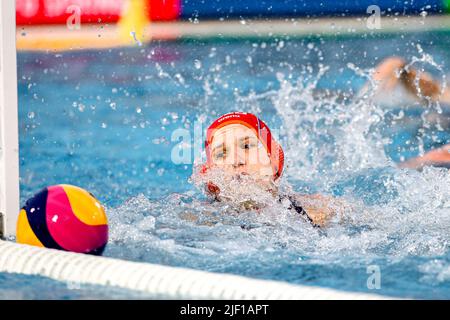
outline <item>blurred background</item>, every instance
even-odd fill
[[[151,21],[170,21],[196,19],[220,19],[259,18],[314,17],[330,16],[339,17],[362,15],[366,15],[368,7],[373,5],[380,6],[382,15],[413,15],[422,12],[444,14],[449,8],[449,0],[417,0],[409,1],[387,0],[346,0],[337,2],[332,0],[315,1],[309,0],[263,0],[258,2],[247,0],[201,0],[197,1],[189,0],[98,0],[94,1],[88,0],[16,0],[17,6],[17,21],[19,25],[42,24],[65,24],[70,14],[69,6],[78,6],[81,11],[81,23],[116,23],[123,15],[123,11],[128,2],[141,2],[144,7],[144,13]]]
[[[431,15],[445,15],[450,9],[450,0],[413,0],[409,1],[389,0],[349,0],[341,1],[325,0],[321,1],[303,0],[267,0],[263,1],[229,0],[194,1],[190,0],[72,0],[17,0],[18,49],[58,49],[82,47],[106,47],[129,44],[135,41],[149,41],[153,39],[167,39],[190,36],[211,36],[216,37],[227,36],[261,36],[299,34],[336,34],[373,31],[384,32],[395,30],[439,29],[448,28],[448,19],[438,19],[424,23],[424,19]],[[381,16],[384,20],[382,28],[380,22]],[[135,36],[130,37],[130,32],[134,32]]]

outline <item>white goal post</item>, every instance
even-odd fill
[[[18,149],[18,129],[17,74],[16,49],[15,0],[0,0],[0,217],[0,237],[6,237],[15,235],[16,223],[19,211],[19,172]]]

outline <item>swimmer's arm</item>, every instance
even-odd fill
[[[425,166],[441,166],[450,165],[450,143],[438,149],[434,150],[428,152],[422,156],[414,158],[399,164],[399,167],[402,168],[421,169]]]
[[[425,98],[430,99],[435,102],[442,102],[448,104],[450,103],[450,87],[445,87],[443,91],[439,82],[433,79],[429,74],[425,73],[420,73],[418,76],[416,70],[411,68],[409,71],[404,70],[401,74],[400,79],[403,85],[417,98],[421,96]]]
[[[217,222],[219,222],[213,214],[212,212],[204,211],[202,214],[203,217],[199,216],[199,214],[197,214],[190,212],[186,211],[179,214],[179,217],[183,220],[194,223],[198,225],[214,226]]]
[[[197,223],[199,219],[198,220],[198,216],[190,212],[183,212],[179,214],[179,217],[183,220],[191,222]]]
[[[299,194],[294,197],[300,204],[314,224],[320,226],[318,227],[323,227],[327,225],[333,217],[339,214],[342,214],[346,204],[344,201],[331,197],[318,194],[308,195],[301,195]]]
[[[372,77],[378,84],[378,91],[385,93],[393,90],[396,86],[401,85],[405,87],[412,95],[416,100],[420,100],[420,97],[431,99],[433,101],[437,101],[450,104],[450,87],[445,87],[443,91],[439,82],[435,80],[427,73],[423,72],[418,74],[414,68],[410,67],[406,71],[406,62],[404,59],[397,57],[391,57],[382,61],[376,68]],[[367,83],[361,91],[360,94],[364,94],[369,90],[369,86]]]

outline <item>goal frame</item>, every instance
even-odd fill
[[[17,219],[19,212],[19,174],[18,115],[18,103],[17,68],[16,45],[15,0],[1,0],[0,3],[0,238],[6,238],[15,235]]]

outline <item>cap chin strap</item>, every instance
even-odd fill
[[[258,144],[260,144],[261,132],[261,128],[260,119],[257,117],[256,116],[258,131]],[[280,170],[278,166],[276,168],[276,173],[275,171],[274,176],[275,180],[279,178],[280,176]],[[272,156],[272,150],[270,150],[269,158],[270,157]]]
[[[256,117],[257,121],[258,133],[258,138],[262,137],[261,136],[261,128],[260,121],[258,117]]]
[[[258,149],[259,149],[264,145],[261,142],[260,137],[261,139],[261,128],[260,121],[258,117],[256,117],[257,123],[257,129],[258,133],[257,131],[258,137],[257,136],[258,140]]]

